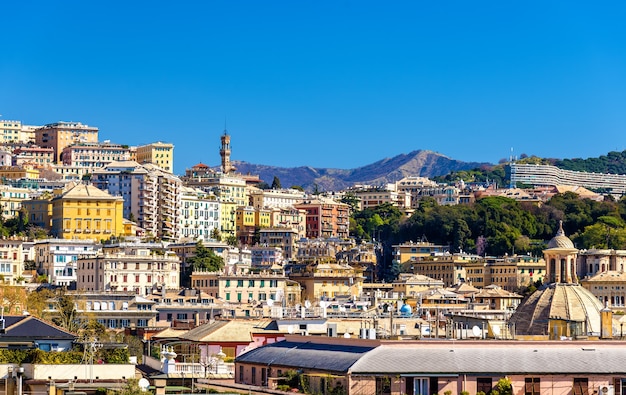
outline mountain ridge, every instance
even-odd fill
[[[453,171],[468,170],[483,166],[493,166],[493,164],[484,162],[465,162],[449,158],[442,154],[427,150],[415,150],[405,154],[400,154],[390,158],[385,158],[367,165],[351,169],[323,168],[316,168],[309,166],[289,167],[291,168],[253,164],[242,161],[232,161],[234,165],[241,174],[257,174],[261,180],[271,185],[274,177],[278,177],[283,187],[300,186],[307,190],[312,190],[316,188],[322,191],[335,191],[345,189],[355,184],[382,185],[400,180],[405,177],[413,176],[432,177],[445,175]]]

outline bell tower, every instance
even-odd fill
[[[221,163],[222,173],[227,174],[231,172],[232,168],[230,160],[231,149],[230,142],[230,136],[228,135],[227,130],[223,130],[225,131],[221,137],[221,145],[220,149]]]

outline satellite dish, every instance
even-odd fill
[[[274,303],[274,300],[270,298],[270,299],[267,300],[267,305],[270,307],[272,307]]]
[[[289,325],[287,329],[289,334],[293,334],[295,330],[295,329],[293,325]]]
[[[306,300],[304,304],[305,308],[307,308],[307,309],[311,307],[311,302],[308,300]]]
[[[348,332],[344,333],[343,337],[346,338],[346,339],[351,337],[350,333],[346,333]]]
[[[476,325],[472,327],[472,331],[474,335],[474,336],[479,337],[481,336],[481,329]]]
[[[147,391],[148,387],[150,386],[150,382],[145,378],[141,378],[138,382],[138,386],[140,387],[142,391]]]
[[[501,328],[498,326],[494,326],[492,329],[493,332],[495,336],[499,336],[501,332]]]

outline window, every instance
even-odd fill
[[[252,384],[256,384],[256,367],[252,367],[251,370],[251,376]]]
[[[588,395],[588,378],[574,378],[573,383],[573,395]]]
[[[490,378],[479,378],[481,377],[477,378],[477,392],[481,392],[481,391],[486,394],[490,393],[492,389],[492,379]]]
[[[525,390],[524,394],[527,395],[539,395],[540,393],[540,378],[536,377],[531,377],[533,378],[525,378]]]
[[[242,383],[244,382],[244,368],[243,366],[239,366],[239,382]]]
[[[391,393],[391,381],[389,377],[376,377],[376,394],[386,395],[390,395]]]

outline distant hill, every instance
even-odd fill
[[[262,180],[271,185],[274,177],[279,177],[282,187],[300,186],[311,191],[316,183],[320,191],[334,191],[344,189],[356,184],[383,185],[387,183],[394,182],[408,176],[416,176],[431,177],[445,175],[453,171],[474,169],[485,165],[492,166],[490,163],[466,162],[451,159],[441,154],[425,150],[417,150],[410,153],[398,155],[392,158],[386,158],[366,166],[347,170],[339,169],[304,167],[287,168],[253,164],[240,161],[233,162],[239,173],[259,175]]]

